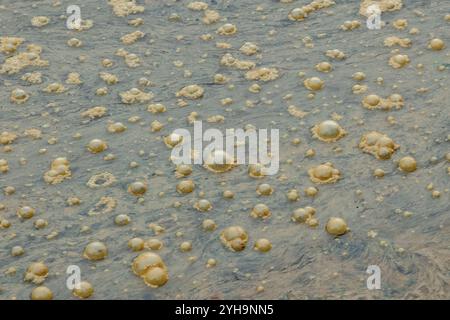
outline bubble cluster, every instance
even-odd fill
[[[389,59],[389,65],[390,65],[395,69],[401,68],[409,64],[410,60],[408,56],[409,55],[398,54],[393,56]]]
[[[393,25],[396,29],[403,30],[408,26],[408,21],[405,19],[398,19],[393,22]]]
[[[67,90],[62,83],[54,82],[52,83],[51,83],[44,88],[43,91],[47,93],[58,94],[65,92]]]
[[[377,5],[381,12],[392,11],[400,10],[402,7],[402,0],[362,0],[360,4],[360,9],[359,13],[362,15],[367,17],[370,16],[370,11],[367,9],[372,5]]]
[[[71,177],[70,162],[66,159],[68,158],[60,157],[52,161],[50,170],[48,171],[44,174],[44,181],[50,184],[56,184],[60,183],[66,179],[70,179]]]
[[[176,93],[176,96],[179,97],[183,97],[189,99],[198,99],[202,97],[204,93],[204,89],[200,86],[195,84],[191,85],[189,85],[184,87]]]
[[[198,211],[205,212],[209,211],[212,209],[212,205],[209,200],[205,199],[201,199],[194,204],[194,208],[198,210]]]
[[[205,219],[202,223],[202,228],[206,231],[214,231],[217,227],[216,223],[211,219]]]
[[[94,292],[94,288],[93,288],[92,284],[86,281],[81,281],[78,285],[78,287],[75,287],[72,291],[72,292],[74,296],[82,299],[86,299],[92,296]]]
[[[450,138],[445,132],[448,43],[444,30],[450,20],[450,15],[439,11],[443,6],[424,6],[412,1],[404,9],[401,0],[361,0],[355,5],[331,0],[244,2],[192,1],[163,3],[141,0],[108,0],[104,6],[89,0],[80,5],[83,18],[91,11],[97,13],[71,31],[63,25],[68,17],[58,0],[50,6],[35,4],[32,11],[13,2],[0,9],[0,17],[9,35],[0,37],[0,72],[4,88],[0,140],[0,172],[3,196],[0,203],[0,230],[5,249],[1,258],[5,280],[0,296],[14,299],[91,298],[228,298],[245,297],[278,298],[289,288],[293,297],[353,295],[358,281],[343,273],[340,290],[312,280],[305,284],[306,296],[291,279],[310,269],[325,280],[338,274],[319,266],[322,261],[338,261],[351,268],[360,265],[359,246],[382,260],[388,273],[393,260],[406,258],[444,278],[434,266],[444,264],[441,256],[417,260],[417,252],[444,252],[439,246],[447,226],[441,222],[449,190],[445,183],[450,173],[450,153],[442,150]],[[279,129],[279,146],[269,146],[267,156],[274,160],[279,157],[279,170],[273,175],[265,158],[242,163],[236,153],[247,141],[226,142],[206,153],[204,135],[201,149],[183,155],[192,162],[179,165],[181,150],[191,142],[197,143],[196,121],[203,121],[203,129],[243,129],[246,135],[264,129]],[[393,290],[395,298],[407,291],[407,297],[445,297],[440,281],[424,281],[418,271],[402,290]],[[64,268],[74,263],[82,267],[82,282],[75,289],[66,289],[63,279]],[[370,30],[370,5],[378,5],[381,11],[381,30]],[[291,268],[299,263],[295,248],[312,264],[308,270]],[[349,232],[347,222],[355,226],[352,236],[334,239]],[[160,290],[149,290],[166,285],[170,267],[172,284]],[[132,260],[131,270],[145,282],[146,287],[127,271]],[[412,240],[418,242],[404,249],[398,246]],[[240,281],[222,281],[223,276],[231,275]],[[260,137],[259,143],[273,141],[273,137]],[[388,214],[394,204],[399,217]],[[180,129],[187,129],[193,136],[184,135]],[[251,234],[251,250],[245,251]],[[386,214],[371,214],[378,209]]]
[[[153,288],[157,288],[162,286],[168,282],[169,278],[168,271],[166,266],[160,256],[154,253],[150,252],[145,252],[136,257],[133,261],[132,265],[132,269],[135,274],[140,277],[144,280],[145,284]]]
[[[101,72],[100,71],[99,76],[106,84],[111,85],[118,83],[119,81],[118,77],[116,75],[106,72]]]
[[[85,111],[82,112],[81,115],[84,118],[88,118],[93,119],[100,118],[106,114],[107,110],[107,108],[103,106],[96,106],[91,108],[90,108]]]
[[[120,94],[123,103],[128,104],[135,102],[142,102],[147,101],[153,98],[153,94],[147,94],[138,90],[137,88],[133,88],[128,91],[124,92]],[[126,65],[130,68],[136,68],[141,66],[141,60],[138,55],[129,52],[122,48],[116,51],[116,55],[124,59]],[[109,64],[107,67],[112,66],[112,62],[108,61],[105,62]]]
[[[146,182],[142,181],[135,181],[128,186],[128,192],[133,195],[136,196],[140,196],[144,195],[147,191],[148,187]]]
[[[339,180],[340,176],[340,172],[338,169],[334,168],[333,164],[330,162],[328,162],[323,164],[313,167],[308,170],[308,173],[312,182],[320,184],[323,184],[334,183]]]
[[[230,23],[226,23],[217,29],[217,32],[218,34],[227,36],[234,35],[237,31],[237,27],[234,25]]]
[[[445,48],[445,44],[444,41],[438,38],[437,38],[430,40],[428,47],[429,48],[435,51],[439,51],[444,49]]]
[[[255,54],[259,52],[260,50],[260,49],[255,43],[249,42],[245,42],[240,48],[239,50],[244,54],[250,56]]]
[[[147,111],[148,111],[155,114],[159,113],[163,113],[167,110],[164,104],[158,103],[154,103],[156,104],[151,104],[147,107]]]
[[[171,133],[171,134],[165,137],[164,138],[164,143],[165,143],[167,147],[172,148],[183,142],[183,136],[180,135],[176,133]]]
[[[371,131],[363,135],[359,144],[359,148],[365,152],[374,155],[377,159],[384,160],[390,159],[393,154],[399,147],[393,140],[386,135],[375,131]]]
[[[88,143],[87,148],[92,154],[100,153],[108,149],[108,145],[107,144],[104,140],[100,139],[93,139]]]
[[[183,252],[188,252],[192,250],[192,243],[188,241],[187,241],[180,243],[180,250]]]
[[[152,92],[147,93],[137,88],[133,88],[129,90],[119,94],[121,98],[122,103],[126,104],[130,104],[141,103],[150,101],[153,97],[154,96]]]
[[[331,217],[328,221],[326,225],[326,231],[330,234],[336,236],[340,236],[348,232],[350,230],[349,229],[344,219],[337,217]]]
[[[4,62],[0,67],[0,74],[6,74],[10,75],[15,74],[19,72],[23,69],[29,67],[45,67],[49,65],[49,62],[46,60],[42,60],[40,56],[42,49],[39,45],[31,44],[27,46],[26,52],[22,52],[16,55],[6,58]],[[0,51],[9,52],[14,52],[18,46],[24,40],[17,40],[17,38],[12,38],[15,40],[11,40],[10,38],[2,38],[1,44]]]
[[[175,173],[176,178],[180,178],[188,176],[192,173],[193,170],[191,165],[183,164],[179,164],[181,165],[177,165]]]
[[[22,255],[26,252],[25,251],[21,246],[14,246],[11,250],[11,254],[13,257],[17,257]]]
[[[114,220],[115,224],[119,226],[124,226],[129,224],[131,220],[129,216],[125,214],[120,214],[116,216]]]
[[[235,167],[235,161],[233,157],[229,155],[226,151],[220,150],[216,150],[209,154],[205,160],[205,162],[204,167],[208,170],[215,173],[221,173],[226,172],[230,170],[234,167]]]
[[[363,106],[368,109],[373,110],[383,110],[388,111],[392,109],[401,109],[404,104],[403,97],[399,94],[392,94],[386,99],[382,98],[375,94],[371,94],[364,97],[362,101]]]
[[[42,73],[40,72],[37,71],[33,72],[26,73],[20,78],[23,80],[31,84],[38,84],[42,83]]]
[[[323,88],[324,82],[320,78],[316,77],[311,77],[313,78],[308,78],[305,80],[304,81],[304,85],[308,90],[315,91],[321,90]]]
[[[29,219],[33,217],[35,213],[35,209],[31,207],[27,206],[22,206],[24,207],[20,207],[17,211],[17,215],[22,219]]]
[[[127,16],[131,14],[135,14],[144,12],[145,8],[142,6],[136,4],[136,0],[108,0],[108,4],[113,7],[112,8],[115,15],[119,17],[123,17]]]
[[[85,249],[83,253],[83,257],[89,260],[98,261],[96,260],[101,260],[105,259],[108,253],[107,247],[104,243],[97,241],[96,241],[89,243],[85,248]]]
[[[83,83],[83,81],[79,78],[81,77],[79,73],[75,72],[72,72],[68,74],[66,81],[67,84],[73,84],[78,85]]]
[[[243,60],[236,58],[229,53],[225,53],[222,57],[220,61],[220,64],[224,66],[235,68],[239,70],[248,70],[254,68],[256,65],[253,61]]]
[[[258,185],[256,191],[258,195],[267,196],[271,195],[273,192],[274,191],[271,185],[266,183]]]
[[[340,27],[342,30],[347,31],[353,30],[360,27],[361,26],[361,22],[357,20],[353,20],[353,21],[348,20],[344,22]]]
[[[141,238],[133,238],[128,241],[128,247],[133,251],[140,251],[144,249],[145,245],[145,241]]]
[[[24,281],[27,281],[32,282],[36,284],[41,284],[44,282],[48,275],[49,270],[47,266],[43,263],[41,262],[37,262],[29,265],[27,269],[25,274]]]
[[[160,250],[163,246],[163,242],[161,240],[154,238],[150,239],[148,239],[145,243],[145,247],[151,250]]]
[[[124,44],[129,45],[134,43],[145,36],[145,33],[141,31],[135,31],[121,37],[120,39]]]
[[[264,68],[259,68],[253,69],[247,72],[246,71],[245,78],[248,80],[253,80],[268,81],[277,79],[279,77],[279,73],[277,69],[275,68],[268,68],[262,67]]]
[[[344,60],[346,57],[345,53],[342,51],[338,49],[330,49],[332,50],[327,50],[325,53],[326,56],[336,60]]]
[[[191,180],[183,180],[177,184],[176,190],[181,194],[185,194],[193,192],[195,188],[195,183]]]
[[[221,233],[220,238],[224,246],[225,246],[232,251],[240,251],[244,250],[247,244],[248,240],[248,235],[246,231],[242,227],[238,226],[231,226],[224,229]]]
[[[11,144],[12,143],[16,140],[17,136],[17,135],[11,132],[5,131],[3,131],[0,135],[0,144],[5,145]]]
[[[271,216],[271,212],[268,206],[264,204],[260,203],[260,204],[255,205],[250,213],[251,217],[255,218],[266,219],[270,217]]]
[[[387,37],[384,41],[384,45],[388,47],[391,47],[395,45],[399,45],[399,46],[404,48],[408,48],[412,46],[412,41],[408,38],[401,38],[394,36],[389,36],[391,37]]]
[[[314,126],[311,130],[313,134],[314,137],[322,141],[329,142],[334,142],[346,135],[346,133],[338,123],[332,120],[326,120]]]
[[[291,217],[292,221],[299,223],[304,223],[311,227],[315,227],[318,225],[318,221],[314,216],[316,212],[316,209],[308,206],[308,207],[303,208],[299,208],[293,211],[293,212]]]
[[[297,190],[295,189],[291,189],[293,190],[289,190],[287,194],[287,199],[290,201],[295,202],[293,201],[298,201],[300,198],[300,196]]]
[[[104,172],[94,175],[88,180],[87,185],[88,187],[93,188],[108,187],[114,184],[117,180],[114,175],[108,172]]]
[[[42,286],[40,286],[33,289],[30,296],[31,300],[52,300],[53,298],[53,293],[48,287]]]
[[[94,206],[94,207],[89,210],[87,214],[90,216],[94,216],[102,214],[105,214],[113,211],[117,205],[117,201],[115,198],[108,196],[104,196],[100,198],[100,199]]]
[[[404,172],[409,173],[416,171],[417,167],[417,163],[415,159],[413,157],[409,156],[405,156],[399,160],[398,165],[399,169]]]
[[[309,14],[314,12],[314,11],[329,7],[335,4],[336,3],[332,0],[313,0],[312,2],[300,8],[295,8],[288,14],[288,18],[291,20],[297,21],[301,21],[305,19]]]
[[[18,104],[22,104],[26,102],[29,98],[30,97],[23,89],[17,88],[11,92],[10,98],[11,102]]]
[[[204,15],[202,19],[203,23],[207,25],[215,23],[219,21],[221,17],[219,13],[220,12],[218,12],[214,10],[205,10],[204,13]]]
[[[257,240],[256,241],[254,245],[254,249],[257,251],[265,253],[271,250],[272,249],[272,245],[270,241],[268,239],[262,238]]]
[[[120,122],[112,122],[114,123],[109,123],[107,127],[108,132],[113,133],[121,133],[125,131],[126,131],[127,127],[122,123]]]
[[[331,72],[333,67],[332,66],[329,62],[324,61],[319,63],[315,66],[316,70],[326,73]]]
[[[208,8],[208,4],[204,2],[198,1],[193,1],[195,2],[190,2],[187,6],[188,9],[196,11],[206,10]]]
[[[3,53],[9,54],[14,53],[17,49],[25,40],[24,38],[16,37],[10,37],[4,36],[6,37],[0,37],[0,52]]]

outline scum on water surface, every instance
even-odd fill
[[[352,0],[212,1],[86,0],[80,4],[81,23],[77,31],[66,29],[66,8],[73,4],[71,0],[5,1],[0,6],[0,299],[123,299],[226,298],[233,299],[380,298],[450,298],[450,261],[449,180],[450,168],[449,129],[450,1]],[[193,121],[203,121],[204,128],[280,129],[280,169],[276,175],[265,175],[262,165],[175,165],[170,161],[171,147],[180,141],[172,133],[179,128],[191,128]],[[368,30],[364,11],[374,2],[381,7],[382,29]],[[381,290],[366,290],[367,266],[378,265],[382,273]],[[71,290],[66,287],[66,269],[73,264],[81,268],[81,287]]]

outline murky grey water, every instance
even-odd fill
[[[49,60],[49,67],[30,67],[12,75],[0,74],[0,130],[20,135],[8,148],[1,147],[0,158],[8,161],[9,171],[0,175],[0,187],[14,186],[15,194],[0,194],[0,218],[10,221],[10,228],[0,228],[0,299],[28,299],[35,285],[22,280],[29,263],[42,261],[49,267],[49,276],[42,285],[51,289],[55,299],[75,299],[66,286],[66,267],[78,264],[84,280],[93,284],[95,299],[204,299],[217,298],[240,299],[375,298],[450,298],[449,160],[449,105],[450,22],[443,18],[450,13],[450,1],[404,1],[403,9],[381,14],[386,24],[381,30],[367,30],[364,17],[359,14],[359,1],[338,1],[334,6],[311,13],[304,21],[290,21],[287,16],[291,9],[308,4],[306,0],[283,3],[276,1],[204,1],[223,18],[210,26],[202,23],[203,12],[188,10],[188,1],[138,1],[145,9],[144,13],[117,18],[106,1],[85,0],[80,5],[82,18],[94,20],[93,28],[80,32],[66,29],[65,9],[75,1],[17,1],[0,1],[0,36],[14,36],[26,39],[16,52],[23,52],[31,42],[42,47],[41,59]],[[186,118],[194,110],[202,121],[213,115],[224,115],[224,123],[202,123],[206,128],[242,128],[249,123],[258,128],[280,128],[280,173],[260,180],[249,177],[244,164],[222,174],[214,174],[196,165],[190,178],[197,184],[195,192],[183,196],[176,192],[175,166],[169,161],[170,152],[161,139],[177,128],[191,128]],[[165,245],[158,252],[168,267],[170,280],[161,288],[150,288],[131,271],[131,262],[139,253],[130,251],[126,243],[133,237],[160,239]],[[245,72],[219,64],[224,53],[255,62],[258,67],[277,67],[280,78],[260,83],[261,93],[251,93]],[[375,130],[386,134],[401,146],[389,160],[381,161],[357,148],[362,135]],[[335,184],[316,185],[319,191],[314,198],[304,196],[304,188],[315,185],[308,177],[308,168],[329,161],[340,170],[342,178]],[[168,111],[155,115],[147,111],[148,103],[123,105],[118,94],[134,87],[154,93],[153,103],[163,103]],[[311,126],[335,117],[348,134],[337,142],[327,144],[311,137]],[[246,249],[238,253],[227,250],[219,240],[220,231],[233,224],[246,228],[250,239]],[[369,92],[384,97],[399,92],[406,102],[401,110],[366,110],[360,102]],[[69,159],[72,178],[49,186],[42,177],[57,156]],[[304,206],[314,206],[319,225],[315,228],[291,222],[291,211]],[[202,85],[205,96],[181,108],[174,93],[189,84]],[[86,245],[92,241],[103,241],[109,249],[108,258],[94,263],[81,256]],[[336,239],[325,232],[324,226],[331,216],[343,217],[352,231]],[[92,175],[107,171],[119,180],[110,187],[91,189],[85,185]],[[86,213],[104,196],[115,197],[117,205],[113,212],[90,216]],[[378,265],[382,271],[380,291],[366,289],[367,266]],[[148,179],[148,189],[141,203],[126,191],[131,181]],[[419,169],[407,175],[398,170],[396,161],[407,155],[415,157]],[[311,100],[302,80],[316,75],[326,83]],[[131,69],[115,53],[120,47],[139,56],[142,65]],[[273,213],[265,222],[248,216],[256,203],[265,203]],[[388,35],[412,39],[412,48],[386,47],[382,44]],[[107,108],[106,116],[88,121],[79,114],[99,104]],[[395,51],[409,56],[410,64],[396,70],[387,63]],[[93,155],[85,147],[93,138],[105,139],[109,150]],[[31,97],[20,105],[10,102],[11,90],[22,87]],[[198,212],[193,206],[202,191],[214,208],[206,213]],[[268,238],[274,247],[267,254],[252,250],[257,238]],[[260,46],[260,54],[247,57],[238,51],[247,40]],[[41,71],[43,83],[32,85],[20,79],[25,72]],[[145,32],[145,37],[128,46],[119,37],[137,30]],[[15,213],[24,204],[37,210],[32,220],[21,220]],[[54,81],[61,83],[69,90],[59,95],[41,91]],[[238,30],[233,36],[221,36],[215,31],[225,23],[235,24]],[[122,122],[128,129],[117,135],[107,131],[108,121]],[[117,75],[119,83],[107,86],[97,75],[102,71]],[[427,49],[429,40],[440,37],[447,45],[441,52]],[[275,188],[269,197],[257,196],[256,187],[263,182]],[[326,50],[341,49],[348,57],[341,61],[325,57]],[[347,20],[361,20],[362,26],[349,32],[338,29]],[[30,24],[34,16],[49,16],[49,24],[38,29]],[[78,72],[83,83],[78,86],[64,83],[69,72]],[[132,219],[128,226],[116,226],[113,218],[123,212]],[[315,64],[327,60],[334,66],[331,73],[317,72]],[[213,219],[219,228],[207,233],[200,226],[205,218]],[[22,134],[29,128],[41,129],[43,138],[34,140]],[[297,188],[302,196],[298,202],[287,201],[286,192]],[[301,120],[287,112],[291,104],[308,114]],[[231,78],[224,86],[213,83],[216,72]],[[352,86],[359,83],[369,86],[365,94],[352,94]],[[396,19],[407,19],[408,25],[403,31],[392,27]],[[150,124],[156,119],[165,125],[160,132],[151,132]],[[13,246],[22,246],[26,252],[17,258],[10,255]],[[181,252],[179,246],[184,240],[193,243],[191,252]],[[140,17],[145,21],[142,26],[132,27],[126,21]],[[166,229],[157,236],[148,226],[152,222]],[[80,39],[84,45],[77,48],[66,45],[70,38]],[[355,82],[351,76],[358,71],[366,73],[365,81]],[[38,219],[48,220],[48,226],[37,230],[33,224]],[[384,178],[375,179],[372,172],[379,167],[385,171]],[[68,197],[80,197],[81,205],[68,206]],[[224,199],[222,192],[229,189],[235,192],[234,200]],[[144,88],[137,81],[144,76],[154,84]],[[115,62],[109,69],[100,64],[105,57]],[[97,96],[96,89],[108,86],[108,95]],[[441,197],[434,197],[427,187],[431,182]],[[217,267],[205,268],[209,258],[217,259]],[[218,48],[215,42],[228,42],[231,49]],[[233,98],[233,103],[223,107],[220,99]],[[205,42],[198,37],[210,33],[214,39]],[[114,153],[116,160],[104,161],[105,154]],[[303,40],[310,37],[314,46],[308,49]],[[177,22],[168,20],[173,13],[181,16]],[[315,149],[314,157],[305,156],[308,149]],[[136,124],[128,120],[133,116],[141,117]],[[49,240],[46,236],[56,231],[59,235]],[[183,61],[183,67],[174,67],[174,61]],[[2,63],[11,55],[0,53]],[[298,146],[291,143],[296,137],[302,141]],[[245,106],[248,99],[254,102],[254,107]],[[91,227],[89,232],[81,232],[83,226]],[[420,32],[412,35],[410,29],[418,28]],[[193,73],[185,77],[185,69]],[[140,166],[130,168],[133,161]]]

